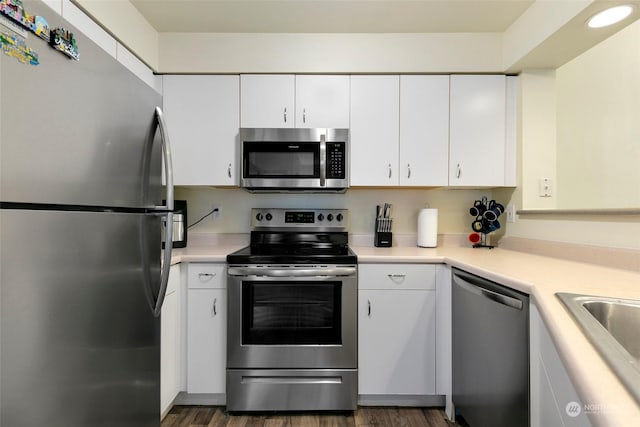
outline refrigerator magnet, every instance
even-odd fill
[[[63,53],[71,58],[75,60],[79,60],[79,54],[78,49],[74,35],[69,31],[62,27],[60,27],[53,30],[50,37],[50,45],[55,49]]]

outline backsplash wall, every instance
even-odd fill
[[[259,207],[306,208],[344,208],[350,211],[350,233],[355,234],[372,234],[374,226],[375,205],[389,203],[393,204],[394,233],[403,234],[415,234],[417,230],[417,219],[419,210],[427,205],[439,209],[438,234],[456,234],[470,232],[471,218],[467,212],[475,200],[483,196],[492,197],[492,190],[412,189],[350,189],[344,194],[253,194],[240,189],[207,188],[203,187],[176,187],[176,199],[186,199],[188,203],[188,224],[191,225],[215,206],[220,208],[219,218],[209,216],[189,231],[224,233],[249,233],[250,209]]]

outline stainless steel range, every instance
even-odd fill
[[[327,209],[252,209],[251,245],[228,256],[228,335],[227,358],[227,411],[312,410],[355,410],[357,394],[357,257],[348,247],[348,211]]]

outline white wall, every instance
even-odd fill
[[[557,208],[640,208],[640,21],[637,21],[557,70],[556,77],[557,99],[557,157],[558,163]]]
[[[518,169],[521,178],[518,185],[522,187],[522,208],[555,208],[557,197],[543,198],[538,195],[538,181],[542,178],[548,178],[556,182],[556,116],[555,101],[556,97],[555,76],[555,70],[525,70],[520,76],[520,89],[519,94],[520,104],[520,133],[519,150],[522,160]]]
[[[117,0],[71,0],[76,4],[117,38],[120,43],[125,46],[148,66],[154,70],[158,69],[159,56],[158,33],[129,1]]]
[[[375,73],[423,72],[502,72],[502,37],[499,33],[385,34],[298,34],[210,33],[160,33],[160,70],[164,73]]]
[[[494,190],[494,196],[499,199],[508,199],[519,209],[564,207],[561,186],[555,198],[545,199],[537,198],[537,179],[547,174],[553,175],[556,164],[556,139],[570,139],[582,146],[592,133],[597,133],[602,120],[611,121],[620,117],[611,117],[609,113],[636,118],[631,121],[635,125],[639,124],[640,97],[637,93],[639,71],[636,67],[633,76],[626,74],[632,70],[609,70],[619,78],[611,80],[609,76],[602,74],[602,67],[608,67],[611,62],[616,63],[635,64],[640,53],[640,21],[636,23],[576,59],[576,63],[571,63],[557,70],[525,70],[521,75],[518,148],[518,187],[515,191],[507,190]],[[528,215],[517,218],[516,222],[506,226],[506,236],[599,246],[640,250],[640,217],[631,215],[627,216],[603,215],[594,216]],[[617,101],[611,100],[596,105],[596,109],[585,105],[589,99],[586,93],[592,86],[600,86],[603,93],[598,96],[608,96],[608,87],[614,92],[636,91],[630,100],[624,93],[619,106]],[[562,148],[558,155],[556,185],[562,186],[562,180],[569,179],[578,173],[579,168],[571,155]],[[638,171],[639,158],[637,153],[628,155],[635,166],[622,167],[621,173],[635,184],[640,186],[640,181],[634,173]],[[589,65],[596,71],[587,73],[589,78],[580,77],[579,86],[575,87],[572,80],[575,73],[584,74],[584,70],[574,70],[575,64],[595,60],[591,57],[599,58]],[[614,46],[621,39],[626,39],[625,32],[631,35],[635,47],[631,49]],[[612,138],[631,138],[635,143],[634,147],[640,149],[640,136],[632,132],[623,136],[611,134]],[[626,201],[633,191],[633,187],[615,197],[620,201]],[[607,165],[607,173],[613,174],[620,172],[617,165]],[[574,116],[584,114],[585,110],[591,114],[582,117],[576,124]],[[577,185],[588,189],[590,185],[579,181]],[[617,189],[610,185],[607,191],[615,194]],[[573,92],[572,100],[565,96],[565,92]],[[594,148],[583,147],[588,152],[593,152]],[[582,128],[587,129],[587,134],[582,134]],[[556,93],[562,93],[558,97],[556,105]],[[560,195],[560,202],[554,202]]]
[[[188,203],[188,224],[193,223],[215,206],[221,207],[221,216],[217,220],[209,217],[191,230],[224,233],[249,233],[250,209],[259,207],[342,208],[350,209],[350,232],[356,234],[373,234],[376,204],[393,203],[394,233],[402,234],[415,234],[417,230],[417,212],[429,202],[430,207],[439,209],[439,233],[455,234],[472,232],[470,226],[472,218],[467,211],[474,201],[484,196],[491,197],[491,190],[456,190],[434,189],[429,190],[385,189],[350,189],[344,194],[315,194],[301,195],[279,194],[252,194],[240,189],[220,189],[196,187],[177,187],[176,199],[186,199]]]

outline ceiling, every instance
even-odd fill
[[[533,4],[535,0],[132,0],[130,1],[158,32],[203,33],[454,33],[503,32]]]

